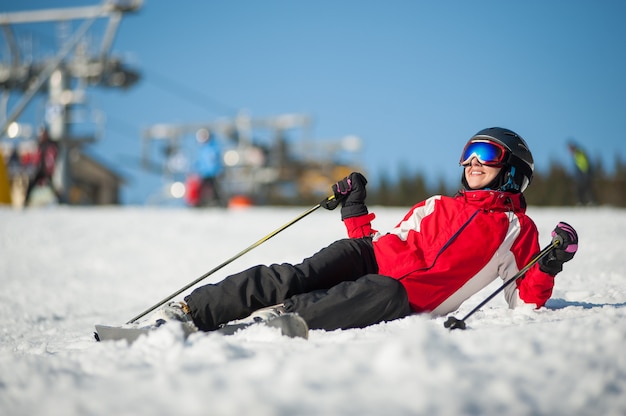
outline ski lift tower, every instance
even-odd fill
[[[94,137],[73,137],[69,127],[72,121],[72,107],[84,102],[85,96],[84,89],[88,86],[100,86],[108,88],[128,88],[137,82],[140,77],[139,73],[126,67],[119,58],[111,56],[110,51],[118,28],[124,14],[137,11],[142,6],[142,0],[108,0],[99,5],[72,8],[50,9],[5,13],[0,13],[0,24],[10,56],[10,63],[0,62],[0,88],[3,92],[0,110],[0,139],[15,134],[21,129],[18,120],[37,93],[47,93],[47,99],[45,116],[50,138],[58,142],[59,148],[59,167],[62,173],[59,192],[67,199],[72,179],[69,162],[70,150],[85,143],[96,141]],[[25,62],[12,29],[13,25],[49,22],[67,22],[69,21],[82,21],[79,27],[65,41],[53,57],[37,61],[32,60]],[[85,45],[85,38],[88,31],[98,19],[109,19],[98,53],[90,54]],[[22,95],[13,108],[7,109],[12,91]]]

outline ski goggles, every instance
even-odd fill
[[[475,140],[470,142],[465,146],[460,159],[460,165],[465,166],[469,165],[472,158],[476,157],[481,164],[489,166],[500,166],[504,164],[508,158],[508,150],[501,144],[486,140]]]

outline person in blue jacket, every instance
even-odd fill
[[[223,171],[221,149],[217,141],[209,130],[203,129],[197,133],[197,140],[200,145],[198,153],[198,157],[194,165],[194,170],[200,178],[200,193],[198,202],[198,206],[221,205],[221,193],[219,187],[219,178]]]

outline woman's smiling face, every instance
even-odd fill
[[[471,189],[480,189],[484,188],[492,182],[496,178],[502,167],[494,167],[481,164],[475,156],[470,161],[470,163],[464,167],[465,171],[465,178],[468,184]]]

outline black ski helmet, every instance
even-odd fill
[[[488,188],[501,191],[518,192],[523,192],[531,181],[534,173],[534,160],[527,144],[523,138],[514,132],[505,128],[495,127],[481,130],[469,139],[467,143],[477,140],[483,140],[492,141],[505,147],[508,153],[501,171],[498,176]],[[462,179],[462,183],[465,189],[469,189],[463,172]]]

